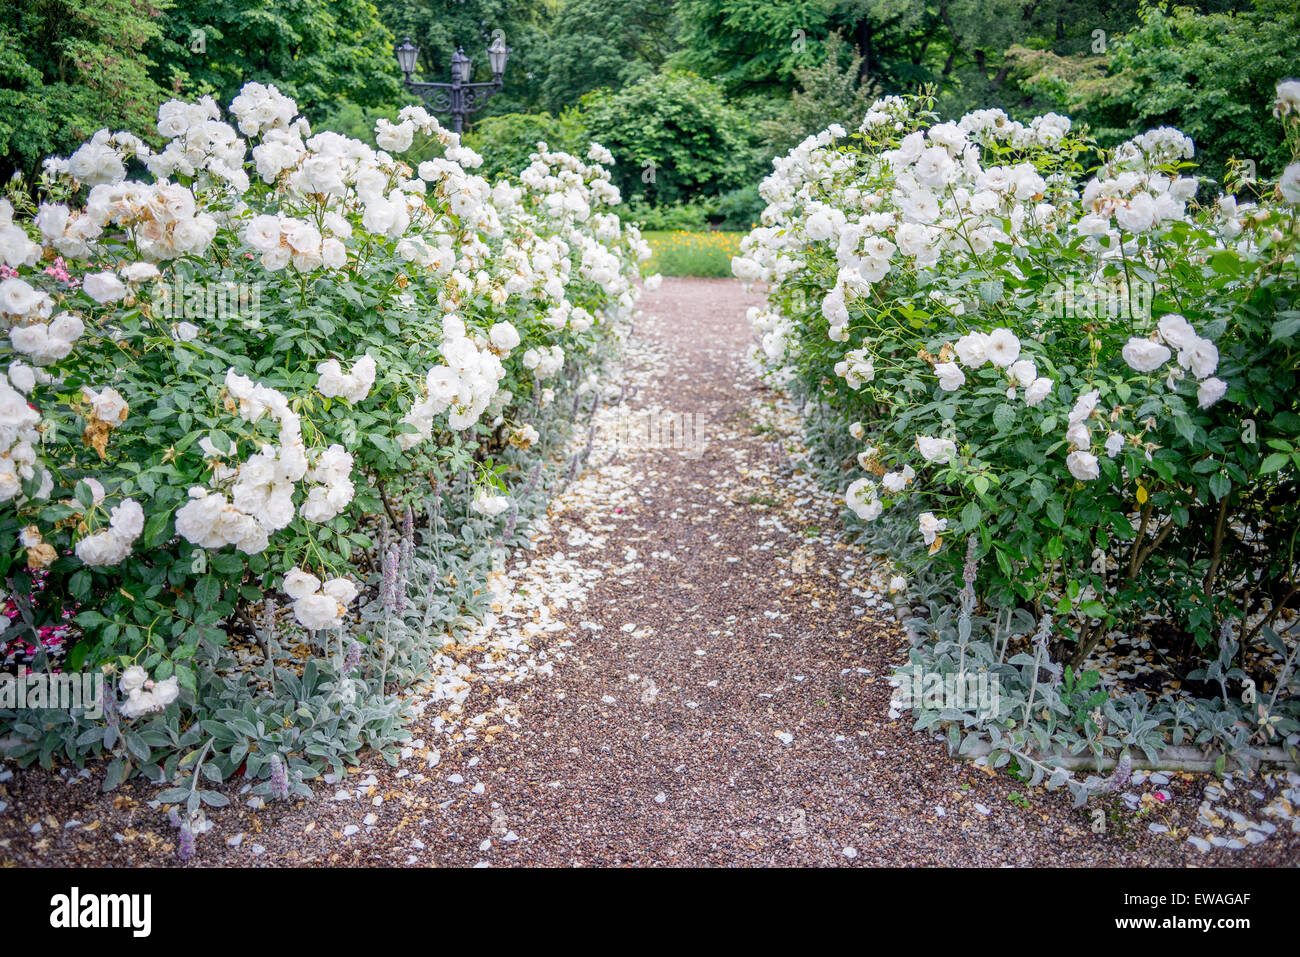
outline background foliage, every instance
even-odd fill
[[[499,30],[513,49],[503,88],[473,120],[475,148],[498,164],[520,155],[533,126],[559,149],[579,127],[601,142],[628,144],[636,157],[618,179],[649,211],[668,204],[674,212],[646,212],[648,227],[672,228],[690,221],[740,226],[760,211],[751,194],[714,202],[761,172],[808,132],[836,121],[855,129],[871,96],[933,90],[938,108],[953,116],[977,107],[999,107],[1020,120],[1052,110],[1067,112],[1106,148],[1157,125],[1175,126],[1195,139],[1203,174],[1221,179],[1230,156],[1266,165],[1284,158],[1278,131],[1260,119],[1275,79],[1300,73],[1300,12],[1287,0],[1199,0],[1183,4],[1103,0],[680,0],[438,0],[417,4],[383,0],[226,0],[141,7],[127,0],[99,0],[92,4],[15,0],[0,11],[0,176],[68,149],[105,124],[145,134],[144,119],[166,95],[230,95],[246,81],[276,82],[316,125],[369,139],[375,118],[393,116],[404,101],[391,48],[407,35],[422,49],[417,79],[447,80],[449,57],[459,45],[475,62],[475,80],[489,79],[485,49]],[[638,181],[646,158],[660,170],[653,184]],[[529,117],[496,123],[507,113]]]

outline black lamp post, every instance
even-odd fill
[[[452,116],[452,129],[458,133],[463,131],[465,117],[483,108],[489,98],[502,88],[505,69],[511,50],[505,43],[504,36],[498,31],[487,51],[493,78],[490,82],[469,82],[473,72],[473,62],[459,46],[451,58],[451,83],[421,82],[412,80],[420,50],[411,42],[409,36],[395,50],[406,88],[421,97],[433,112],[448,113]]]

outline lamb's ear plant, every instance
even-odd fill
[[[27,641],[65,670],[104,669],[111,699],[107,717],[0,711],[0,733],[21,763],[104,759],[107,789],[136,776],[204,798],[197,781],[247,776],[263,796],[307,795],[307,780],[357,763],[366,748],[394,761],[408,715],[397,694],[429,671],[442,641],[462,633],[485,611],[485,581],[501,543],[518,544],[554,479],[553,453],[567,438],[577,408],[608,388],[603,370],[635,308],[640,263],[651,254],[636,228],[619,222],[609,152],[595,143],[582,157],[538,147],[526,168],[492,183],[474,173],[482,159],[418,106],[377,124],[377,149],[332,133],[316,134],[276,88],[252,82],[223,111],[210,99],[166,102],[158,112],[159,152],[128,132],[101,131],[69,158],[50,157],[37,183],[10,182],[0,209],[0,496],[0,573],[13,608],[0,642]],[[431,138],[442,156],[415,165],[401,159],[417,136]],[[202,828],[183,820],[188,844]]]
[[[915,645],[901,675],[963,673],[975,661],[999,676],[1002,705],[983,717],[916,708],[917,727],[946,733],[955,749],[1063,786],[1051,755],[1089,755],[1098,766],[1122,751],[1152,760],[1173,744],[1224,750],[1226,762],[1249,763],[1268,744],[1296,756],[1299,707],[1294,690],[1300,454],[1300,161],[1238,198],[1195,176],[1193,142],[1175,129],[1152,130],[1107,152],[1056,113],[1022,123],[991,109],[943,123],[925,96],[880,99],[855,131],[832,125],[778,159],[760,191],[769,204],[732,264],[736,277],[766,284],[766,304],[751,313],[765,372],[803,412],[809,446],[824,483],[844,493],[849,538],[885,556],[909,578],[910,601],[931,611],[909,622]],[[1093,663],[1113,639],[1144,634],[1157,619],[1177,637],[1165,657],[1172,674],[1203,696],[1128,694]],[[1300,155],[1300,83],[1280,83],[1274,108],[1295,157]],[[1220,628],[1234,620],[1231,648],[1219,642]],[[1091,787],[1069,778],[1077,799]]]

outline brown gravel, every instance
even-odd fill
[[[853,556],[823,528],[807,528],[805,511],[774,504],[785,491],[770,432],[755,427],[754,408],[771,397],[744,367],[751,336],[744,309],[760,300],[731,280],[666,279],[659,292],[645,296],[637,333],[659,358],[656,381],[635,394],[629,403],[708,415],[710,448],[698,459],[668,449],[628,453],[600,468],[634,467],[638,503],[619,514],[601,547],[582,551],[583,561],[609,567],[573,618],[602,625],[602,630],[570,628],[572,646],[553,672],[517,689],[519,725],[484,741],[444,750],[437,768],[404,762],[406,777],[374,761],[361,772],[378,777],[362,801],[330,801],[334,788],[319,786],[320,800],[250,810],[239,802],[217,813],[194,865],[477,865],[1297,865],[1300,837],[1284,826],[1266,843],[1239,851],[1196,852],[1185,843],[1206,778],[1175,777],[1170,801],[1141,817],[1118,808],[1105,835],[1092,834],[1088,812],[1070,810],[1070,799],[949,759],[942,745],[888,715],[890,668],[905,659],[905,637],[890,615],[869,609],[855,617],[851,606],[862,601],[840,583],[839,563]],[[76,776],[27,771],[0,785],[0,863],[28,864],[174,865],[174,836],[161,811],[147,807],[154,789],[136,784],[107,797]],[[568,531],[615,518],[577,510],[555,514],[538,552],[568,551]],[[809,555],[805,574],[792,570],[791,554],[800,547]],[[370,812],[379,820],[345,837]],[[1174,833],[1151,834],[1152,821],[1169,825]],[[471,699],[499,692],[476,684]]]

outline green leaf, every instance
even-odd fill
[[[148,745],[140,738],[139,734],[129,729],[123,730],[123,738],[128,750],[142,762],[147,762],[151,755],[151,751]]]
[[[126,763],[120,756],[112,760],[108,766],[102,788],[105,793],[114,790],[121,783],[124,778],[126,767]]]
[[[1012,406],[1006,403],[1001,403],[993,410],[993,421],[995,426],[999,432],[1006,432],[1011,430],[1015,424],[1016,416],[1016,409]]]
[[[1270,342],[1275,342],[1293,337],[1300,329],[1300,312],[1291,311],[1278,314],[1284,316],[1273,323]]]
[[[171,518],[171,510],[165,508],[152,513],[145,526],[142,537],[145,547],[155,547],[167,538],[167,532]]]
[[[1267,475],[1280,469],[1290,461],[1290,455],[1285,453],[1275,452],[1266,457],[1260,467],[1259,475]]]
[[[1045,509],[1047,517],[1056,527],[1063,527],[1065,520],[1065,511],[1064,506],[1059,500],[1055,498],[1047,502]]]
[[[195,597],[200,606],[209,608],[216,604],[221,594],[221,583],[214,575],[207,575],[200,579],[194,590]]]
[[[1092,618],[1105,618],[1107,611],[1106,606],[1101,602],[1096,600],[1084,601],[1079,607],[1082,613]]]
[[[1231,489],[1232,483],[1228,476],[1223,472],[1219,472],[1212,476],[1209,481],[1209,488],[1216,501],[1222,499]]]

